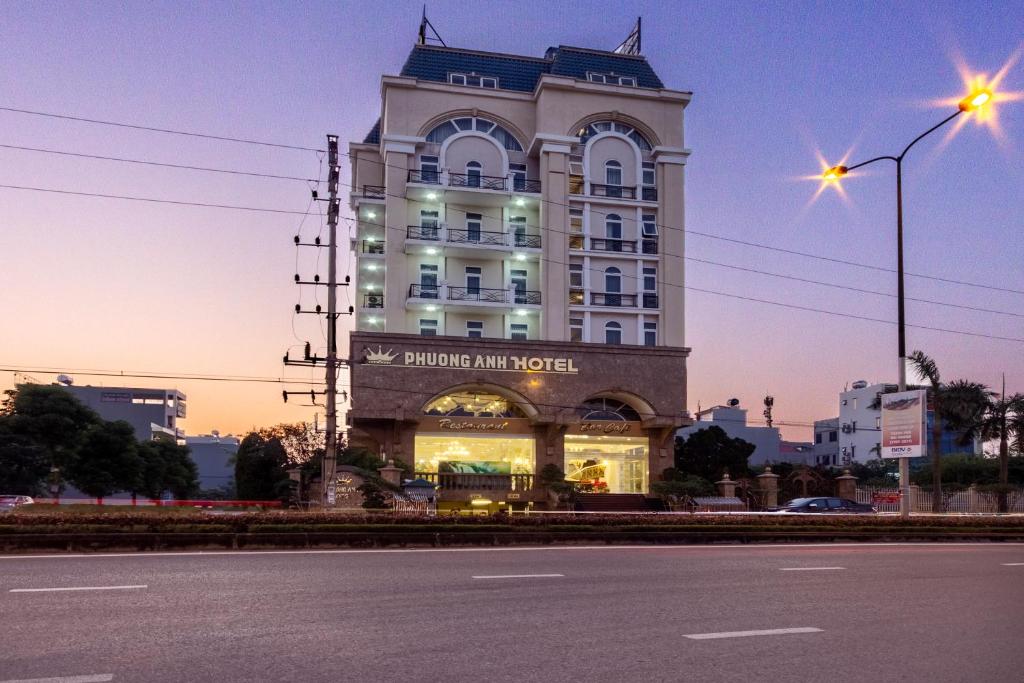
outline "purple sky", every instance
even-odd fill
[[[695,150],[687,169],[687,229],[884,267],[895,264],[893,169],[882,165],[845,183],[848,203],[831,190],[811,204],[817,185],[797,178],[818,171],[817,151],[833,162],[853,147],[852,161],[894,152],[953,109],[930,107],[929,101],[963,94],[955,54],[975,71],[993,75],[1023,45],[1024,7],[1019,2],[783,3],[430,2],[429,17],[450,46],[542,56],[546,46],[564,44],[611,49],[625,36],[638,14],[644,17],[644,53],[668,87],[695,92],[686,114],[687,145]],[[0,365],[278,376],[285,347],[322,338],[310,316],[293,321],[295,256],[291,242],[301,216],[151,204],[0,189]],[[360,141],[379,113],[379,75],[398,73],[415,38],[422,3],[60,3],[6,3],[0,33],[0,106],[320,147],[327,131]],[[776,420],[802,424],[837,413],[837,392],[851,380],[895,381],[896,327],[689,292],[690,410],[738,397],[759,418],[762,395],[774,393]],[[946,145],[938,134],[913,150],[903,175],[908,271],[1024,291],[1024,169],[1024,102],[1007,102],[998,108],[1002,140],[972,121]],[[310,197],[304,183],[181,171],[0,149],[0,184],[29,186],[304,211]],[[320,167],[315,154],[127,130],[0,111],[0,144],[312,177]],[[277,385],[132,380],[126,384],[176,385],[190,396],[189,431],[240,431],[254,425],[310,418],[315,410],[281,402]],[[894,321],[895,300],[690,262],[689,286]],[[908,323],[1024,339],[1024,295],[908,278],[908,296],[1018,313],[1017,317],[909,302]],[[1024,391],[1024,344],[910,328],[907,345],[936,356],[945,375],[997,384],[1004,370],[1009,389]],[[687,256],[894,294],[894,275],[691,235]],[[1003,90],[1024,91],[1024,64],[1016,64],[1003,81]],[[784,431],[789,438],[810,438],[810,428],[793,425]],[[315,215],[301,229],[310,238],[322,223]],[[117,384],[116,380],[79,376],[78,383]],[[306,254],[298,269],[306,276],[316,267]]]

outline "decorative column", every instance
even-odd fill
[[[388,460],[388,464],[384,467],[378,468],[381,478],[387,482],[396,486],[401,486],[401,478],[402,472],[401,468],[396,467],[393,460]]]
[[[726,470],[721,481],[715,482],[715,483],[718,488],[719,496],[727,498],[731,498],[735,497],[735,491],[737,484],[737,482],[731,479],[729,474]]]
[[[408,171],[415,163],[416,144],[426,139],[396,135],[383,135],[381,139],[380,152],[384,165],[385,204],[384,253],[385,283],[384,288],[384,322],[383,331],[395,333],[407,333],[405,305],[410,284],[404,247],[406,236],[405,229],[408,213],[406,194]]]
[[[685,215],[684,198],[684,168],[691,150],[682,148],[658,146],[653,151],[656,167],[658,197],[659,251],[658,269],[659,289],[659,308],[662,314],[659,322],[661,345],[676,347],[685,347],[685,318],[682,293],[685,282],[685,269],[682,257],[685,253],[684,226]],[[680,258],[666,257],[666,254],[673,254]]]
[[[779,475],[774,474],[770,466],[766,466],[764,473],[755,477],[758,481],[758,489],[759,495],[762,501],[762,506],[766,508],[778,506],[778,481]]]
[[[569,341],[568,302],[569,280],[567,264],[569,263],[568,236],[570,230],[568,205],[569,193],[568,175],[571,146],[578,138],[538,133],[534,139],[531,149],[539,145],[539,164],[543,201],[539,211],[542,239],[543,260],[539,282],[544,295],[540,334],[541,338],[553,341]]]
[[[843,475],[835,478],[835,488],[837,497],[844,498],[851,500],[856,500],[856,483],[858,479],[850,473],[850,469],[844,469]]]

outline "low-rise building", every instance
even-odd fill
[[[234,485],[234,457],[238,450],[240,442],[239,438],[231,435],[221,436],[217,431],[210,434],[191,436],[185,436],[185,442],[190,450],[190,454],[197,467],[200,488],[204,490],[220,489]]]
[[[79,401],[99,414],[104,420],[113,421],[122,420],[132,424],[137,440],[146,441],[156,438],[169,438],[179,442],[183,439],[185,431],[180,422],[186,417],[186,396],[176,389],[156,389],[132,387],[78,386],[71,384],[69,380],[62,383]]]
[[[748,460],[749,465],[760,465],[779,461],[781,438],[779,428],[747,424],[747,410],[739,407],[737,401],[736,404],[726,406],[718,405],[698,412],[696,422],[677,431],[676,435],[685,439],[695,432],[714,426],[721,427],[731,438],[739,438],[754,445],[755,450]]]

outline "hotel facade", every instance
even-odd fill
[[[355,330],[350,337],[351,404],[347,419],[350,443],[410,464],[417,476],[436,483],[442,507],[487,509],[543,507],[550,498],[537,479],[546,466],[554,465],[584,493],[648,494],[651,481],[671,465],[674,430],[687,423],[684,321],[684,171],[689,152],[683,144],[683,113],[691,93],[666,88],[643,56],[560,46],[538,58],[419,44],[414,47],[399,75],[381,78],[381,117],[363,141],[349,144],[352,185],[349,204],[356,218],[351,244],[355,265]]]

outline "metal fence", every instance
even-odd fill
[[[943,491],[942,495],[944,511],[952,513],[994,513],[998,511],[999,494],[994,492],[980,491],[972,487],[965,490],[955,491]],[[872,504],[881,512],[898,512],[900,508],[900,491],[895,488],[869,487],[857,487],[856,492],[857,502]],[[933,508],[933,492],[912,485],[911,490],[911,511],[916,512],[930,512]],[[1007,511],[1013,513],[1024,513],[1024,488],[1007,493]]]

